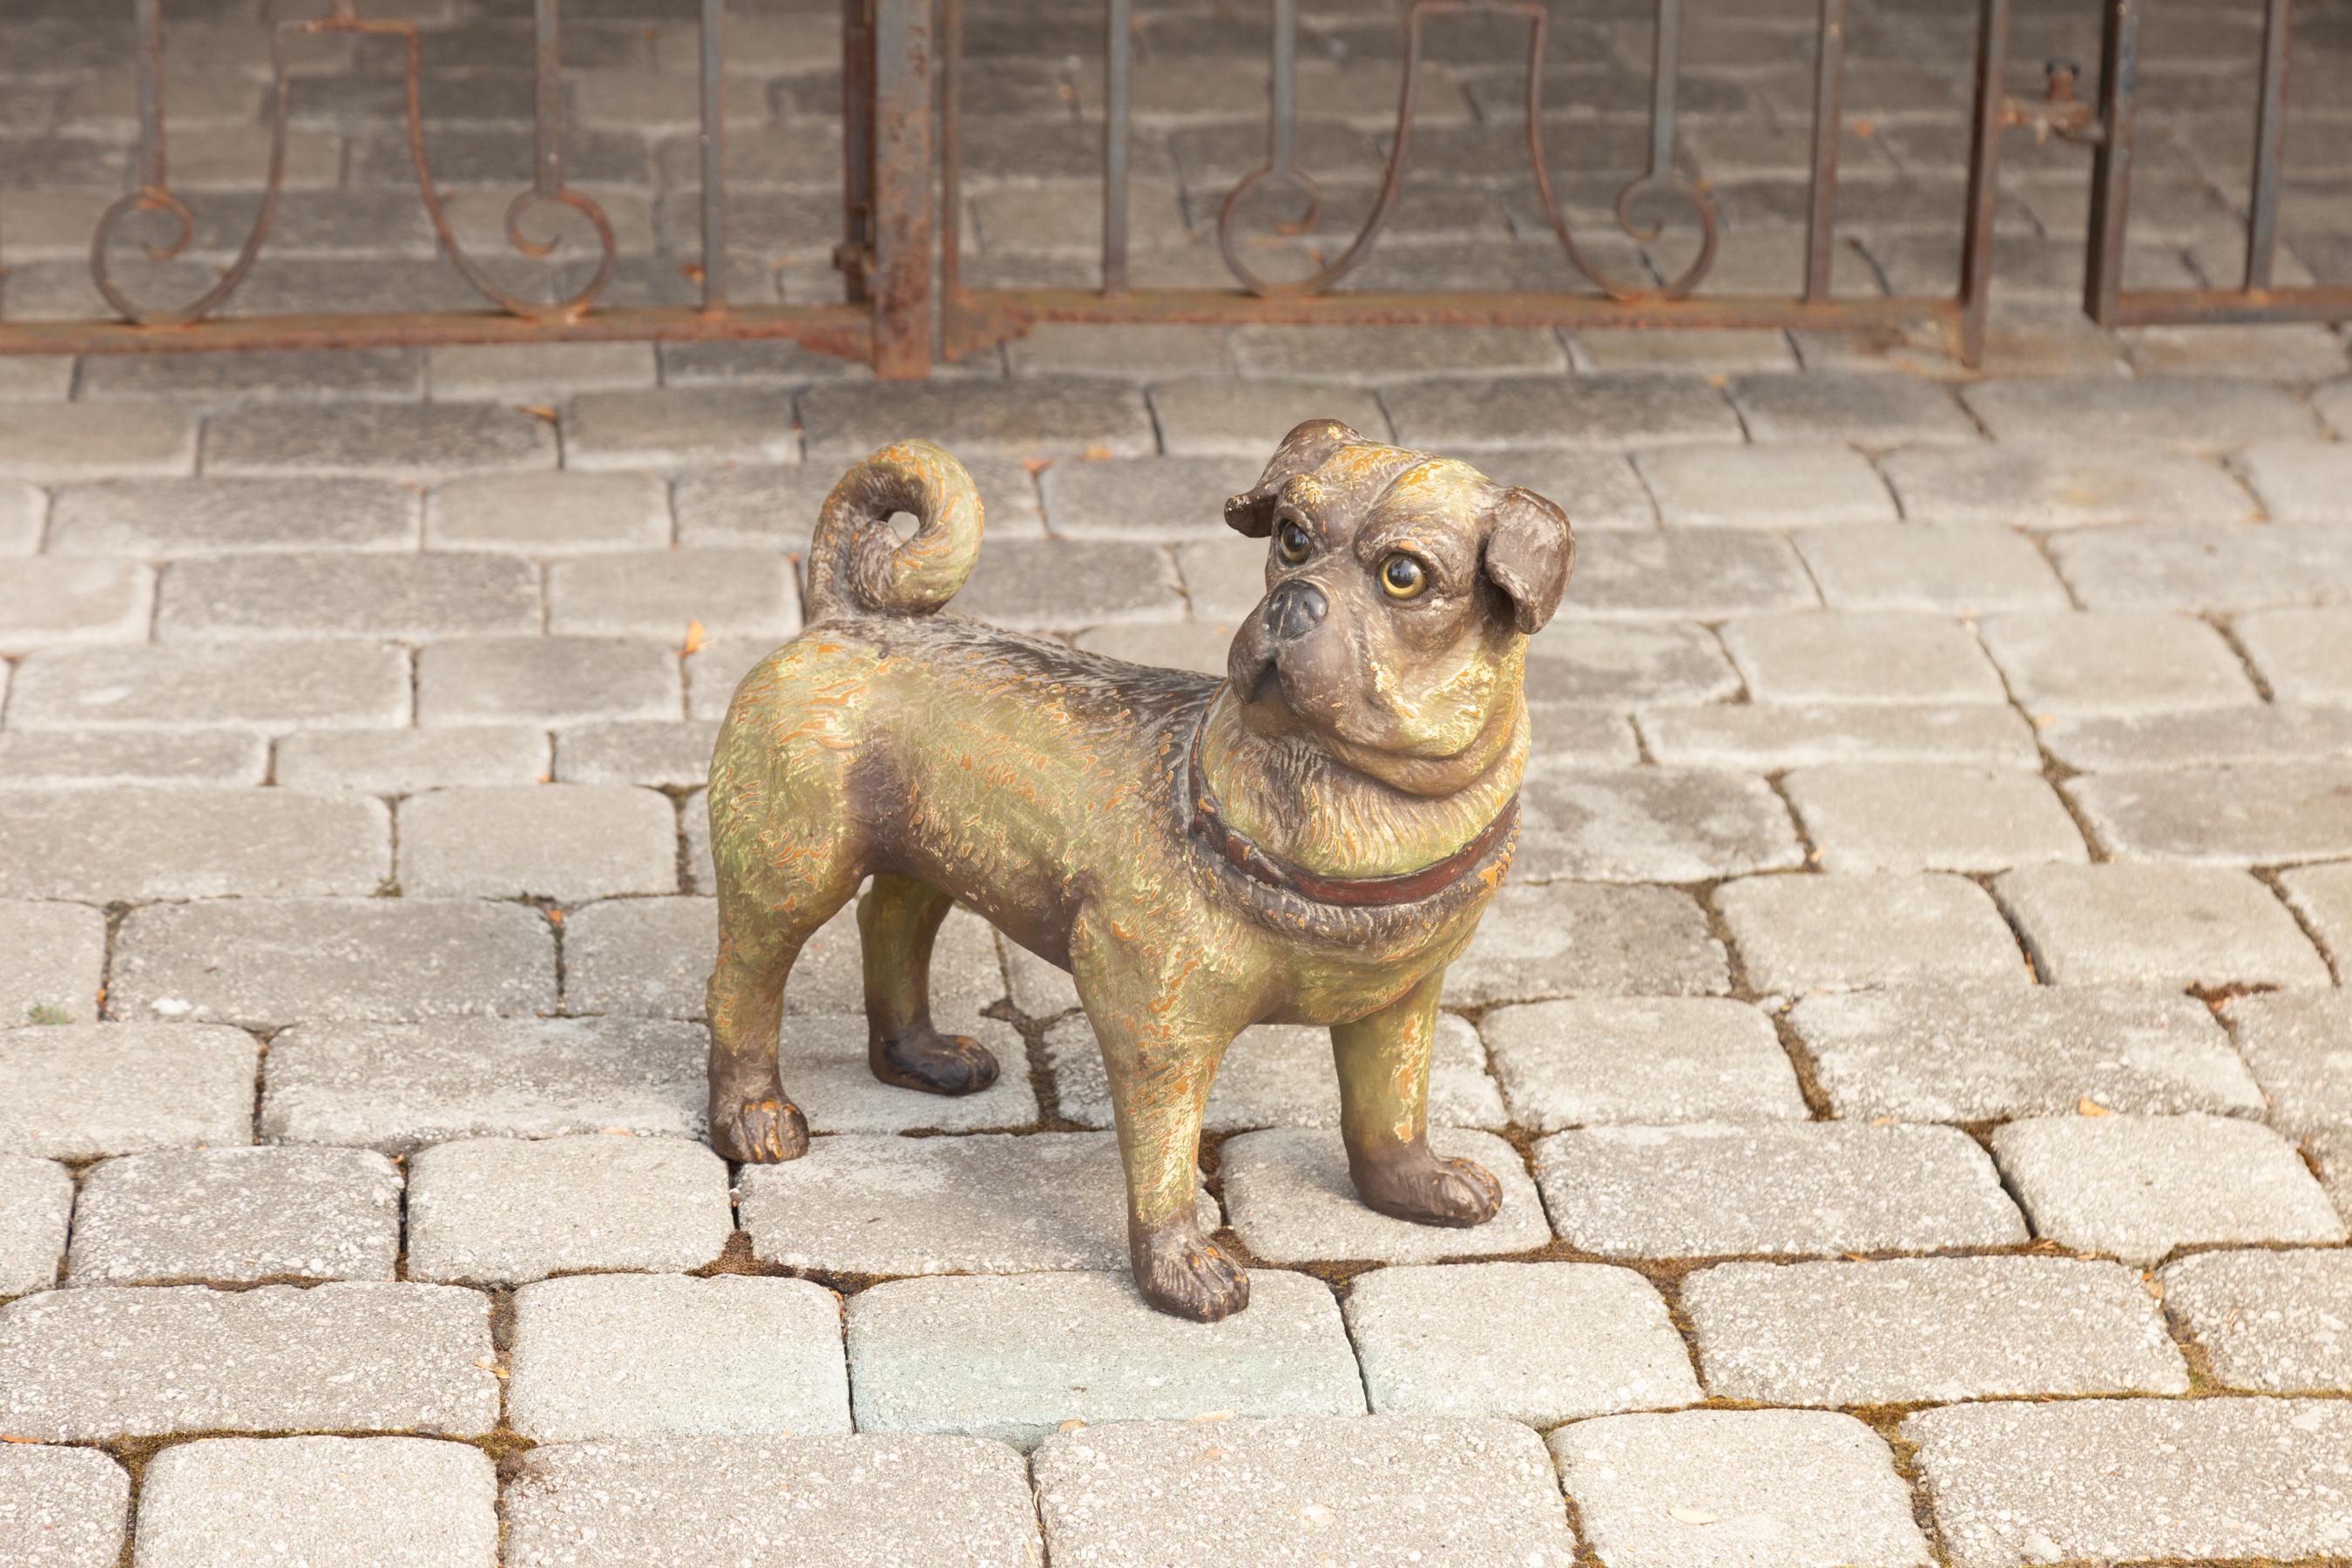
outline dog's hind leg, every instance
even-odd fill
[[[813,921],[778,910],[723,877],[719,899],[719,937],[718,956],[706,994],[711,1037],[709,1068],[709,1121],[710,1144],[723,1158],[766,1164],[798,1158],[808,1147],[805,1118],[782,1089],[778,1066],[778,1046],[785,983],[803,944],[833,910]]]
[[[877,1079],[895,1086],[956,1097],[986,1089],[996,1080],[1000,1069],[993,1055],[971,1037],[941,1035],[934,1028],[929,1012],[929,978],[935,936],[953,903],[949,895],[919,880],[877,874],[858,903],[866,1005],[869,1028],[869,1067]]]
[[[1161,1311],[1197,1321],[1216,1321],[1244,1309],[1249,1299],[1244,1270],[1200,1230],[1197,1210],[1198,1152],[1203,1116],[1215,1071],[1236,1030],[1212,1023],[1179,1002],[1175,989],[1182,977],[1153,973],[1103,921],[1083,916],[1072,934],[1073,976],[1103,1053],[1128,1193],[1129,1254],[1135,1282],[1147,1301]]]
[[[1376,1211],[1423,1224],[1470,1227],[1492,1218],[1501,1205],[1501,1187],[1490,1172],[1465,1159],[1441,1159],[1429,1149],[1426,1138],[1427,1089],[1443,971],[1436,971],[1396,1002],[1372,1015],[1331,1029],[1341,1096],[1341,1131],[1354,1184],[1366,1204]]]

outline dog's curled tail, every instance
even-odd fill
[[[983,527],[982,508],[975,486],[962,465],[940,446],[918,438],[886,446],[850,468],[824,502],[811,544],[808,587],[812,619],[859,610],[912,616],[938,611],[962,586],[977,560]],[[911,537],[901,539],[889,521],[898,512],[911,513],[919,524]]]

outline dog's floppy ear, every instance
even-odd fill
[[[1563,596],[1573,568],[1575,550],[1571,529],[1565,512],[1554,502],[1527,489],[1514,487],[1504,491],[1489,511],[1490,525],[1484,551],[1484,572],[1512,603],[1514,626],[1524,635],[1537,632],[1552,617]]]
[[[1231,498],[1223,504],[1227,526],[1250,538],[1265,538],[1270,534],[1279,489],[1287,479],[1311,472],[1334,452],[1346,446],[1361,443],[1362,437],[1345,424],[1332,419],[1312,419],[1297,425],[1283,439],[1254,489]]]

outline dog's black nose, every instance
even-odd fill
[[[1281,585],[1271,595],[1265,618],[1265,628],[1276,640],[1290,641],[1304,637],[1325,619],[1329,605],[1323,593],[1310,584],[1295,582]]]

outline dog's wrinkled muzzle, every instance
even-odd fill
[[[1291,582],[1277,587],[1254,612],[1238,633],[1228,655],[1228,681],[1234,693],[1252,704],[1265,700],[1276,677],[1280,649],[1305,637],[1323,623],[1328,612],[1328,601],[1321,590],[1305,582]]]

